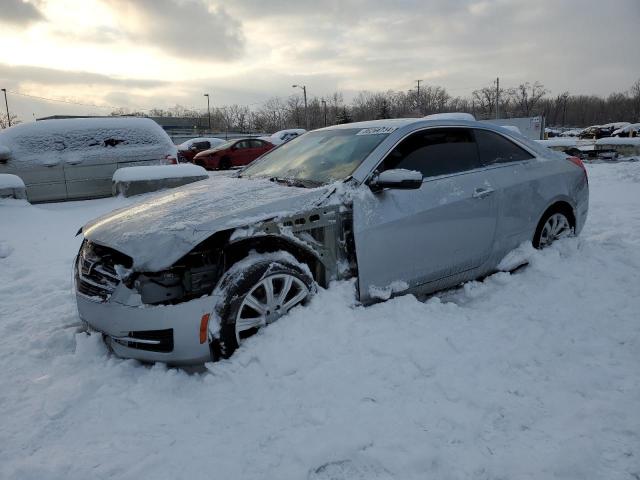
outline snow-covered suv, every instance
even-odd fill
[[[151,119],[126,117],[122,118],[103,118],[52,119],[16,125],[0,132],[0,174],[15,174],[25,182],[28,199],[33,202],[52,201],[110,196],[112,192],[112,176],[116,169],[123,167],[176,163],[177,148],[163,129]]]
[[[108,344],[118,356],[186,365],[229,356],[244,339],[306,300],[317,285],[325,286],[334,279],[357,278],[359,300],[365,304],[401,293],[428,293],[494,272],[506,254],[527,240],[539,248],[583,228],[588,211],[588,185],[586,172],[580,160],[553,152],[510,130],[473,121],[458,120],[398,119],[339,125],[307,133],[271,151],[240,172],[237,178],[214,178],[161,195],[90,222],[81,229],[85,238],[75,263],[75,278],[79,316],[92,328],[103,333]]]

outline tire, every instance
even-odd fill
[[[565,209],[559,207],[547,210],[538,224],[532,242],[535,249],[542,249],[549,246],[558,239],[573,235],[574,231],[574,226],[572,218]]]
[[[215,361],[230,357],[245,339],[254,334],[262,327],[274,322],[294,307],[305,302],[315,291],[314,279],[297,263],[293,257],[286,254],[264,254],[256,257],[255,261],[247,263],[248,258],[239,262],[240,268],[232,267],[221,283],[221,288],[225,293],[226,300],[218,309],[220,328],[217,338],[213,339],[210,345],[212,358]],[[269,294],[265,285],[271,285],[272,301],[269,300]]]
[[[231,162],[229,158],[230,157],[224,157],[219,160],[218,169],[221,170],[227,170],[231,168]]]

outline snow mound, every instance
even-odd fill
[[[513,274],[502,272],[423,302],[408,294],[365,308],[355,301],[355,282],[339,282],[246,341],[233,357],[197,372],[118,359],[109,353],[99,334],[78,333],[80,322],[71,295],[70,268],[82,238],[73,236],[80,224],[132,201],[120,198],[38,205],[0,205],[0,237],[15,250],[0,262],[0,426],[0,479],[135,479],[212,478],[212,468],[218,477],[233,479],[498,479],[586,479],[629,480],[638,476],[640,372],[640,295],[640,162],[588,165],[591,196],[589,218],[580,237],[562,240],[532,256],[529,266]]]
[[[384,300],[388,300],[393,294],[402,292],[408,289],[409,285],[403,281],[395,281],[390,284],[384,287],[380,287],[371,285],[369,288],[369,294],[372,298],[377,299]]]
[[[525,242],[518,247],[507,254],[498,264],[497,269],[501,271],[510,271],[520,266],[527,264],[532,256],[536,254],[536,251],[531,243],[532,242]]]
[[[0,174],[0,190],[5,189],[24,189],[25,185],[23,181],[19,176],[11,174]]]
[[[114,174],[112,180],[114,182],[130,182],[146,180],[152,180],[173,178],[194,177],[208,177],[207,171],[202,167],[191,164],[179,164],[177,165],[167,165],[147,166],[127,167],[118,169]]]
[[[472,114],[459,112],[452,112],[448,113],[440,113],[428,115],[422,118],[426,120],[456,120],[475,121],[476,119]]]
[[[2,259],[6,258],[12,253],[13,249],[9,244],[5,242],[0,240],[0,259]]]
[[[11,150],[7,147],[2,145],[0,145],[0,160],[4,160],[9,158],[11,154]]]

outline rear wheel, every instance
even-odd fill
[[[222,285],[227,300],[219,311],[221,324],[218,338],[213,339],[211,346],[213,361],[229,357],[242,343],[247,338],[253,335],[260,329],[274,322],[288,313],[291,309],[307,300],[313,292],[313,278],[296,262],[287,260],[279,255],[265,254],[259,256],[255,262],[237,270],[231,269],[228,277],[223,280]]]
[[[544,248],[550,245],[557,240],[572,235],[574,230],[569,217],[566,213],[560,210],[551,210],[545,214],[539,223],[534,236],[533,242],[533,246],[538,249]]]
[[[231,168],[231,162],[229,158],[230,157],[224,157],[220,159],[218,168],[221,170],[227,170]]]

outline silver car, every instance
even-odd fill
[[[156,122],[147,118],[119,117],[97,118],[52,119],[16,125],[0,132],[0,174],[15,174],[25,182],[28,200],[32,202],[59,201],[112,196],[112,177],[117,168],[124,167],[176,163],[177,149],[167,134]]]
[[[227,357],[249,336],[310,298],[316,285],[326,286],[333,280],[357,277],[359,301],[366,304],[402,293],[426,294],[492,273],[506,254],[526,241],[540,248],[563,236],[580,233],[589,210],[587,173],[580,160],[550,151],[512,131],[483,123],[459,120],[396,119],[341,125],[309,132],[268,153],[240,172],[237,178],[214,178],[164,194],[90,222],[81,230],[85,238],[75,263],[75,283],[79,315],[91,328],[100,331],[117,356],[178,364],[192,364]]]

